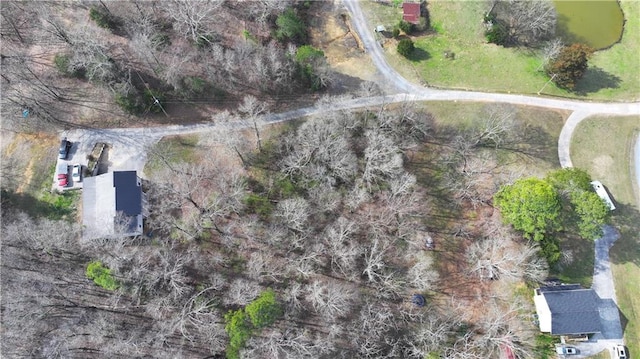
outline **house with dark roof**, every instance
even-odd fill
[[[142,189],[141,180],[137,175],[136,171],[116,171],[96,176],[85,178],[83,192],[83,235],[84,239],[105,238],[120,236],[131,236],[143,234],[143,221],[147,214],[147,203],[146,196]]]
[[[593,289],[585,289],[577,284],[565,284],[563,285],[540,287],[534,291],[534,302],[538,316],[540,331],[551,335],[582,336],[601,332],[601,322],[599,310],[601,299]]]
[[[403,10],[403,20],[410,23],[415,24],[419,24],[420,17],[421,13],[421,7],[420,3],[412,3],[406,2],[402,4]]]

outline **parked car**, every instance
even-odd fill
[[[622,345],[616,345],[614,348],[614,358],[619,359],[627,359],[628,357],[626,350],[626,348]]]
[[[556,349],[556,353],[560,355],[573,355],[577,354],[577,349],[573,347],[563,346],[557,346]]]
[[[59,173],[57,177],[59,186],[62,187],[66,187],[68,184],[68,176],[67,174]]]
[[[62,159],[67,159],[72,145],[72,143],[65,138],[61,140],[59,151],[59,158]]]
[[[81,172],[82,168],[80,164],[74,164],[72,170],[72,179],[73,179],[75,183],[76,181],[79,182],[82,180],[81,177]]]

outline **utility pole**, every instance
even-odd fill
[[[544,89],[544,88],[558,75],[554,73],[552,76],[545,84],[537,93],[539,96],[540,94]]]

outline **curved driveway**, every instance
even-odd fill
[[[352,15],[351,19],[360,36],[366,51],[370,54],[377,69],[387,80],[389,84],[393,84],[399,91],[416,95],[422,100],[466,100],[508,103],[568,110],[574,111],[565,124],[560,135],[558,147],[558,151],[561,167],[572,167],[569,148],[571,137],[575,128],[584,118],[596,114],[604,114],[627,115],[640,114],[640,103],[598,103],[569,100],[562,100],[528,96],[488,93],[430,89],[410,83],[387,64],[381,48],[375,40],[357,0],[343,0],[343,2]]]

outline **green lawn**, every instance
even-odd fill
[[[572,139],[571,156],[574,166],[584,168],[594,177],[602,181],[612,194],[618,208],[614,211],[613,222],[620,231],[621,237],[611,249],[612,268],[616,284],[616,290],[618,301],[623,318],[625,341],[630,351],[630,357],[640,357],[640,211],[640,207],[633,186],[635,182],[631,162],[634,139],[640,132],[640,115],[630,117],[596,117],[585,120],[577,128]]]
[[[432,27],[435,31],[415,36],[417,52],[411,60],[405,59],[395,53],[395,40],[391,40],[385,45],[388,61],[404,76],[414,81],[427,83],[432,86],[498,92],[509,92],[535,94],[543,88],[549,79],[539,68],[542,61],[535,51],[515,48],[506,48],[486,43],[483,34],[482,16],[488,9],[488,1],[463,1],[435,0],[428,3]],[[569,93],[550,84],[544,88],[543,94],[555,96],[580,97],[605,100],[630,100],[639,98],[640,88],[640,63],[637,56],[640,50],[640,2],[629,0],[620,0],[627,20],[622,41],[609,49],[598,52],[593,57],[590,68],[584,78],[578,85],[581,94]],[[361,5],[371,24],[383,24],[391,28],[401,18],[401,10],[370,1],[362,1]],[[455,53],[455,59],[451,60],[444,57],[445,50]]]
[[[161,168],[166,167],[166,163],[172,163],[193,162],[196,158],[196,149],[199,139],[198,135],[181,135],[176,136],[170,136],[162,138],[159,142],[155,144],[149,152],[149,157],[143,171],[147,176],[151,176],[156,171]]]

